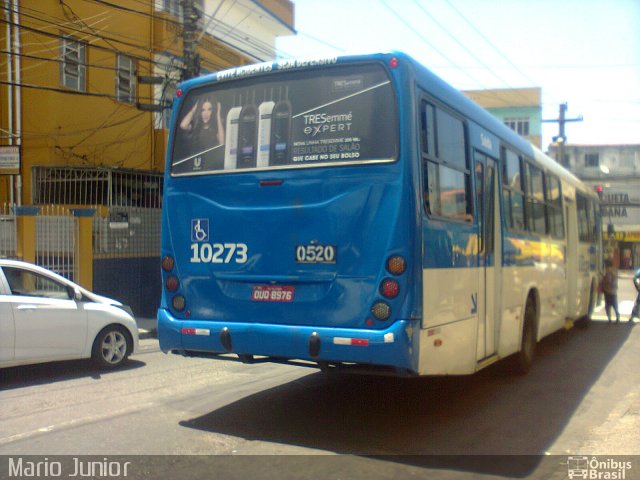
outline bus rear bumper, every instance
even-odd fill
[[[222,322],[192,319],[186,320],[177,319],[164,309],[158,309],[158,336],[161,351],[193,356],[210,356],[236,354],[240,360],[248,362],[261,361],[286,363],[297,361],[313,362],[311,366],[367,369],[365,366],[398,369],[393,373],[414,374],[417,370],[417,361],[419,321],[398,320],[385,330],[319,327],[235,322]]]

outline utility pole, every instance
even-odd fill
[[[197,44],[196,35],[198,27],[197,24],[201,14],[195,9],[194,0],[181,0],[183,11],[183,54],[185,66],[182,76],[182,80],[186,80],[198,76],[200,72],[200,58],[197,52]]]
[[[568,107],[568,103],[562,103],[559,107],[559,117],[556,119],[541,120],[544,122],[553,122],[559,124],[559,135],[553,137],[553,142],[558,145],[558,149],[556,159],[558,163],[566,167],[568,166],[565,161],[565,156],[564,149],[566,142],[565,127],[565,123],[571,122],[583,121],[583,117],[581,114],[579,117],[567,119],[566,114]]]

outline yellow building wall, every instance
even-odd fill
[[[0,146],[7,146],[11,144],[8,134],[10,130],[8,120],[8,110],[9,102],[8,98],[9,86],[4,84],[0,84]],[[2,208],[2,204],[9,202],[10,175],[0,175],[0,208]],[[10,68],[11,63],[8,60],[8,55],[0,55],[0,80],[4,81],[8,81],[7,69]],[[6,50],[6,24],[0,21],[0,45],[2,50]],[[4,21],[10,21],[8,13],[5,9],[0,9],[0,18]]]
[[[147,17],[80,0],[66,0],[66,8],[58,2],[43,2],[39,0],[21,0],[21,52],[25,55],[50,58],[50,61],[21,57],[22,84],[39,86],[45,88],[22,88],[22,199],[25,204],[31,203],[32,166],[71,166],[139,168],[149,170],[154,169],[152,151],[153,118],[151,113],[138,111],[134,105],[116,101],[116,52],[146,59],[150,58],[150,23]],[[60,34],[67,35],[77,40],[86,42],[86,92],[78,92],[61,86],[60,71]],[[149,98],[152,92],[149,85],[137,85],[138,97]],[[140,9],[140,4],[132,0],[118,2],[122,7]],[[149,61],[136,61],[139,72],[149,72]],[[52,36],[33,31],[38,30],[56,34]],[[52,29],[53,21],[60,25]],[[105,41],[102,36],[114,39]]]
[[[116,101],[116,60],[118,52],[135,58],[138,75],[153,76],[156,53],[182,56],[182,28],[176,17],[154,10],[153,1],[125,0],[111,3],[119,8],[84,0],[47,1],[39,0],[20,0],[20,79],[22,142],[21,186],[21,204],[33,204],[32,185],[32,168],[38,166],[116,167],[149,171],[163,171],[167,137],[166,130],[155,130],[156,114],[138,109],[135,105]],[[86,43],[86,92],[78,92],[61,86],[60,60],[61,34]],[[207,67],[221,69],[250,63],[247,58],[216,41],[207,34],[200,39],[198,51]],[[293,4],[288,0],[259,0],[283,20],[293,26]],[[8,145],[7,130],[8,86],[0,84],[0,145]],[[136,84],[136,101],[145,104],[155,104],[153,85]],[[6,81],[8,65],[16,65],[17,55],[0,54],[0,78]],[[10,201],[10,176],[0,175],[0,203]],[[3,23],[0,27],[0,40],[4,48],[6,27]],[[2,10],[1,18],[8,19],[6,10]]]

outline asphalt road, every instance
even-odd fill
[[[640,478],[640,324],[607,324],[599,310],[591,327],[553,335],[539,344],[535,365],[527,377],[514,376],[500,363],[472,376],[405,380],[391,378],[351,376],[328,378],[314,370],[271,364],[245,365],[232,362],[184,358],[160,353],[156,339],[142,339],[141,350],[124,369],[108,372],[97,370],[85,361],[0,369],[0,477],[6,476],[8,459],[32,455],[35,462],[58,455],[93,455],[98,459],[131,459],[133,471],[125,478],[185,478],[256,479],[341,478],[567,478],[567,458],[582,455],[628,459],[635,467],[625,472],[625,478]],[[621,279],[622,321],[627,320],[632,296]]]

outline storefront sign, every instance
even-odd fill
[[[15,175],[20,173],[20,146],[0,146],[0,175]]]
[[[621,242],[640,242],[640,230],[635,232],[616,232],[612,234],[604,233],[603,234],[604,241],[612,239]]]
[[[640,190],[630,185],[620,185],[607,188],[602,195],[601,201],[602,215],[604,223],[611,223],[614,225],[636,225],[640,226]]]

